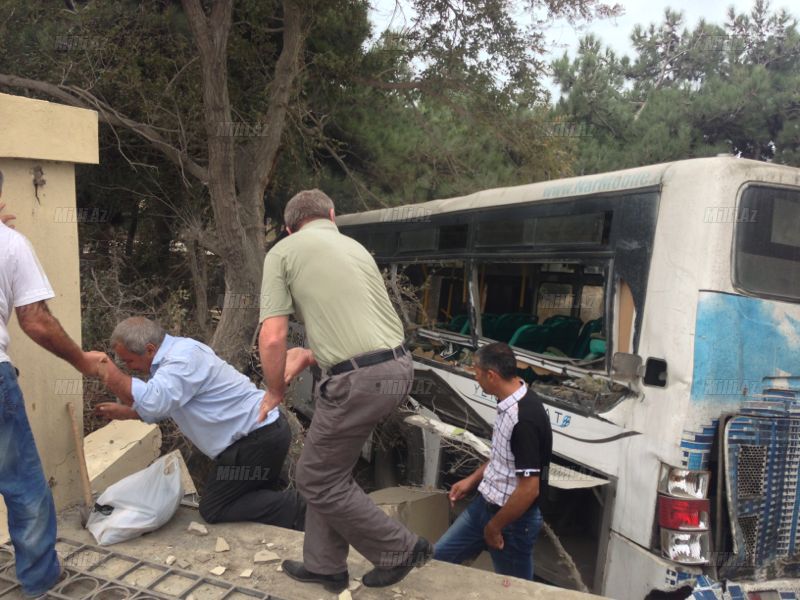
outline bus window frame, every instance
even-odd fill
[[[742,224],[738,219],[734,219],[731,243],[729,276],[732,288],[739,293],[749,297],[793,303],[800,303],[800,298],[784,296],[754,291],[744,286],[738,281],[737,272],[737,250],[739,243],[740,228]],[[745,193],[751,188],[764,188],[790,191],[800,195],[800,188],[795,186],[783,185],[770,182],[754,180],[746,182],[741,185],[737,193],[733,215],[740,215],[741,206]]]
[[[612,259],[615,267],[613,277],[624,279],[630,287],[636,307],[631,352],[638,352],[649,276],[661,197],[661,188],[657,185],[585,196],[575,196],[476,209],[467,209],[451,212],[427,215],[423,222],[381,221],[344,226],[342,232],[358,239],[365,235],[378,237],[393,236],[397,240],[401,229],[421,229],[466,223],[469,227],[468,242],[465,248],[422,252],[400,251],[396,243],[392,254],[374,254],[377,263],[386,266],[395,263],[423,263],[449,260],[478,261],[516,258],[527,262],[536,261],[556,262],[572,258],[580,261],[600,257]],[[603,212],[611,211],[607,243],[599,245],[520,246],[506,247],[476,248],[474,243],[479,220],[497,218],[519,218]]]

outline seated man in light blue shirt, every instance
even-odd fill
[[[200,499],[200,515],[209,523],[240,521],[252,521],[300,530],[304,529],[305,503],[297,491],[276,489],[291,439],[291,430],[278,409],[272,410],[262,422],[258,422],[259,411],[265,392],[259,389],[245,376],[217,356],[211,348],[195,340],[167,335],[158,324],[143,317],[131,317],[118,324],[111,337],[111,348],[130,370],[150,374],[147,381],[125,375],[108,357],[99,353],[101,380],[123,403],[100,403],[94,409],[98,415],[111,419],[140,419],[149,424],[171,417],[183,433],[204,455],[216,460]]]

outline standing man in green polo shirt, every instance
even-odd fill
[[[335,224],[333,201],[317,189],[300,192],[288,202],[283,218],[290,235],[276,244],[266,256],[261,293],[259,352],[268,391],[262,405],[261,417],[284,400],[285,382],[315,362],[327,372],[315,390],[315,412],[296,471],[296,486],[307,501],[303,561],[284,561],[283,570],[296,580],[319,583],[336,594],[348,586],[347,556],[350,544],[376,566],[361,579],[365,586],[380,587],[396,584],[415,566],[422,566],[432,555],[432,545],[383,513],[356,483],[351,475],[362,447],[379,421],[390,415],[409,393],[413,377],[412,359],[403,346],[403,327],[390,301],[380,272],[371,254],[356,241],[339,233]],[[294,350],[287,361],[288,316],[293,314],[304,323],[310,350]]]

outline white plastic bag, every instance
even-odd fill
[[[121,480],[106,489],[97,500],[96,505],[114,507],[109,515],[93,510],[87,522],[87,528],[92,534],[99,545],[109,545],[128,540],[157,529],[167,523],[177,510],[183,495],[180,466],[178,461],[174,455],[167,455],[160,458],[148,467]]]

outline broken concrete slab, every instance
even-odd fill
[[[197,493],[197,490],[185,461],[179,449],[173,451],[165,456],[174,456],[180,466],[181,472],[181,480],[184,496]]]
[[[378,490],[369,494],[370,498],[388,515],[406,525],[412,532],[425,538],[431,543],[435,543],[447,529],[449,525],[449,501],[446,492],[437,490],[427,490],[419,488],[403,487],[393,487]]]
[[[432,561],[422,568],[412,570],[399,586],[404,592],[403,599],[449,600],[453,598],[501,598],[505,600],[587,600],[599,597],[445,563]],[[281,549],[283,558],[301,559],[303,550],[303,533],[255,523],[221,523],[213,525],[214,533],[225,538],[231,544],[231,552],[224,556],[229,568],[219,579],[234,585],[245,583],[238,575],[241,568],[254,566],[252,562],[254,545],[259,545],[261,539],[272,539]],[[208,539],[185,534],[189,522],[198,519],[196,510],[181,507],[170,522],[160,529],[145,536],[115,545],[114,549],[121,553],[145,560],[171,553],[191,560],[199,552],[206,552],[213,547]],[[332,599],[337,596],[325,593],[319,585],[298,583],[276,569],[274,565],[255,566],[253,576],[247,583],[248,587],[256,588],[279,598],[298,600]],[[89,532],[81,528],[77,508],[60,514],[58,523],[59,535],[65,538],[88,544],[94,543]],[[348,569],[355,580],[374,567],[352,548],[348,560]],[[384,588],[370,588],[361,586],[357,593],[358,600],[384,600],[393,596]],[[206,568],[194,566],[194,571],[201,576],[209,576]]]
[[[210,573],[216,576],[220,576],[224,574],[227,570],[225,566],[217,566],[209,570]]]
[[[168,555],[165,561],[166,565],[170,566],[176,562],[178,558],[173,555]]]
[[[352,600],[352,596],[349,590],[344,590],[339,594],[338,599],[339,600]]]
[[[175,563],[177,567],[181,569],[188,570],[191,565],[191,563],[190,562],[183,559],[178,559]]]
[[[187,528],[187,532],[194,535],[200,536],[204,536],[208,535],[208,530],[206,526],[202,524],[195,521],[192,521]]]
[[[230,547],[226,540],[221,537],[217,537],[215,548],[215,552],[221,553],[222,552],[226,552],[230,551]]]
[[[158,425],[134,420],[113,421],[84,437],[84,451],[92,490],[99,495],[108,487],[124,478],[149,466],[160,454],[162,438]]]
[[[253,569],[251,567],[240,572],[239,577],[244,578],[249,578],[251,577],[253,573]]]

